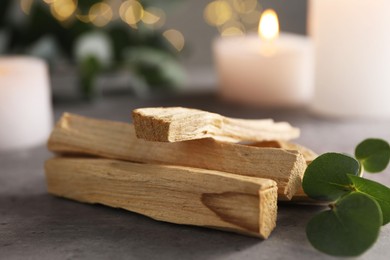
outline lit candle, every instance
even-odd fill
[[[221,95],[226,99],[251,105],[264,106],[294,106],[305,105],[311,100],[313,89],[313,51],[311,42],[308,37],[284,33],[279,34],[279,28],[277,16],[275,12],[271,10],[266,10],[261,17],[259,25],[259,31],[260,37],[257,35],[252,35],[220,38],[215,41],[214,50],[216,66],[219,78],[219,90]]]
[[[315,95],[313,105],[313,110],[318,113],[330,116],[342,117],[355,116],[385,117],[390,118],[390,105],[389,101],[390,95],[390,35],[389,31],[390,25],[390,0],[311,0],[310,5],[310,31],[316,47],[316,66]]]
[[[52,110],[51,106],[49,82],[46,64],[41,60],[35,58],[23,57],[0,57],[0,151],[27,148],[44,143],[49,135],[52,127]]]

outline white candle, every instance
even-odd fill
[[[47,139],[50,133],[52,126],[52,113],[48,73],[46,65],[43,61],[35,58],[23,57],[0,57],[0,151],[27,148],[44,143]]]
[[[311,0],[310,5],[310,32],[314,39],[316,47],[316,78],[315,83],[316,87],[313,105],[313,110],[321,114],[340,117],[357,116],[390,117],[390,35],[389,31],[390,25],[390,0]]]
[[[215,41],[214,50],[216,66],[219,78],[219,90],[221,95],[227,99],[251,105],[264,106],[289,106],[304,105],[308,103],[312,97],[313,85],[313,51],[311,41],[307,37],[284,33],[273,39],[266,39],[262,39],[257,35],[251,35],[236,37],[230,37],[220,38]],[[270,33],[265,30],[265,34]]]

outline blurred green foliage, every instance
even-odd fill
[[[143,82],[143,87],[166,89],[173,89],[183,83],[184,73],[177,60],[178,52],[167,40],[162,34],[162,30],[149,28],[142,23],[137,24],[137,28],[132,28],[126,23],[118,19],[102,27],[97,27],[91,23],[86,23],[74,18],[63,21],[58,20],[50,13],[50,6],[42,1],[33,1],[28,15],[21,12],[17,18],[14,14],[15,8],[20,8],[20,1],[2,0],[0,4],[0,33],[0,38],[3,37],[3,52],[10,54],[31,54],[45,58],[51,66],[56,66],[61,61],[78,68],[80,83],[80,89],[85,97],[92,98],[95,79],[101,72],[122,69],[132,70],[130,74],[139,78],[134,82]],[[77,41],[83,36],[92,32],[98,32],[107,36],[112,54],[109,63],[105,66],[98,58],[87,54],[81,61],[76,55]],[[77,10],[87,14],[90,7],[103,0],[84,0],[78,2]],[[34,51],[43,39],[50,40],[51,53],[46,45],[40,48],[40,52]],[[162,5],[161,1],[150,1],[140,1],[145,8],[152,5]],[[167,7],[171,7],[179,2],[175,0],[164,2]],[[135,50],[142,50],[139,54],[134,58]]]

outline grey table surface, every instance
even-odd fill
[[[155,221],[144,216],[118,209],[114,209],[99,205],[89,205],[50,196],[46,191],[43,167],[44,161],[52,156],[43,145],[29,150],[0,153],[0,259],[185,259],[330,259],[330,257],[318,252],[311,247],[305,236],[305,225],[312,215],[323,209],[318,207],[279,205],[277,226],[270,238],[264,241],[231,233],[196,227],[177,225]],[[77,103],[61,103],[56,105],[55,112],[56,120],[65,111],[98,118],[125,121],[130,121],[130,111],[136,107],[151,106],[185,106],[203,109],[234,117],[251,118],[266,118],[271,117],[277,120],[286,120],[301,128],[302,134],[298,142],[310,147],[319,153],[334,151],[351,153],[358,142],[367,137],[379,137],[390,140],[390,120],[358,119],[341,120],[321,118],[313,115],[305,109],[259,109],[227,104],[210,95],[140,100],[130,97],[112,97],[93,104]],[[383,227],[377,244],[358,259],[389,259],[390,251],[390,225]],[[390,185],[390,173],[388,169],[385,174],[367,176]]]

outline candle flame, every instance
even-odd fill
[[[268,41],[276,39],[279,35],[279,24],[278,17],[275,11],[271,9],[266,9],[263,13],[260,19],[258,32],[259,30],[259,36],[263,39],[268,40]]]

